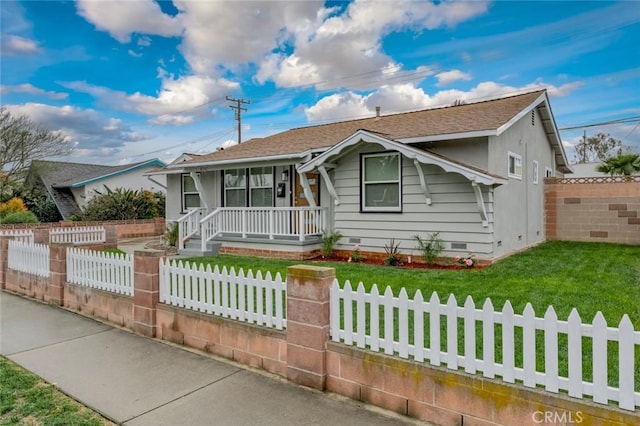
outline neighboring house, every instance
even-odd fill
[[[115,166],[35,160],[31,163],[26,182],[27,186],[40,186],[44,188],[64,219],[69,219],[72,215],[80,215],[82,207],[95,195],[96,191],[104,192],[105,185],[111,189],[122,188],[134,190],[148,190],[154,192],[165,192],[166,186],[166,180],[163,175],[151,179],[145,175],[148,172],[167,165],[158,159],[153,159],[145,161],[126,165]]]
[[[426,238],[436,231],[445,243],[444,256],[466,255],[472,249],[478,259],[492,260],[540,242],[544,240],[543,178],[571,173],[545,90],[487,101],[399,114],[381,115],[379,108],[375,117],[293,129],[260,139],[252,139],[229,148],[172,163],[162,172],[167,175],[167,218],[180,224],[180,245],[186,252],[189,247],[201,252],[221,247],[222,252],[264,254],[272,252],[279,256],[307,258],[318,251],[322,234],[339,231],[343,236],[335,249],[351,251],[356,243],[362,252],[384,253],[384,248],[394,238],[402,254],[417,256],[414,235]]]
[[[579,163],[571,165],[573,172],[572,177],[576,178],[585,177],[604,177],[608,176],[608,174],[597,171],[597,167],[603,164],[601,163]]]

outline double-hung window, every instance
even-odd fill
[[[224,185],[225,207],[246,207],[246,169],[231,169],[224,171]]]
[[[361,158],[361,210],[372,212],[401,212],[402,208],[401,199],[401,158],[399,153],[377,153],[373,154],[363,154]]]
[[[192,177],[187,174],[182,174],[182,210],[185,211],[191,208],[200,208],[200,196],[198,192],[194,181]]]
[[[522,177],[522,157],[519,155],[509,151],[508,156],[508,176],[512,178],[521,179]]]
[[[256,167],[254,168],[250,168],[250,207],[269,207],[273,206],[273,167]]]

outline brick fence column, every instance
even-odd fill
[[[13,237],[4,236],[0,236],[0,289],[6,289],[6,277],[8,266],[8,247],[9,241],[13,239]]]
[[[134,253],[134,319],[133,328],[135,332],[147,336],[152,337],[156,337],[156,306],[159,301],[159,262],[164,252],[159,250],[136,250]]]
[[[49,244],[50,256],[50,276],[49,283],[45,297],[45,301],[53,305],[63,306],[64,302],[64,288],[67,278],[67,266],[66,262],[67,248],[73,245],[70,244]]]
[[[558,240],[557,222],[558,208],[557,203],[558,193],[557,195],[558,187],[557,179],[548,178],[544,180],[544,213],[545,237],[549,240]]]
[[[330,315],[329,311],[330,303],[330,288],[335,279],[335,268],[298,265],[289,267],[287,271],[287,378],[292,381],[301,385],[321,390],[325,390],[326,374],[326,349],[329,336]]]
[[[47,227],[39,226],[41,227],[33,228],[34,236],[34,243],[37,244],[44,244],[48,245],[49,243],[49,237],[50,229],[51,228]]]
[[[117,248],[118,242],[117,229],[115,224],[104,224],[105,232],[105,249],[112,249]]]

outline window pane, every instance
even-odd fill
[[[258,189],[251,189],[251,207],[271,207],[273,198],[272,192],[272,188],[262,188]]]
[[[259,187],[273,187],[273,176],[271,167],[260,167],[258,168],[251,168],[250,171],[251,178],[250,183],[252,188]]]
[[[200,207],[200,198],[198,194],[185,194],[184,197],[184,208],[195,208]]]
[[[233,169],[231,170],[225,170],[225,188],[245,188],[245,169]]]
[[[365,207],[399,207],[399,184],[393,183],[389,183],[387,184],[365,184]]]
[[[390,155],[384,155],[368,157],[364,158],[365,166],[365,181],[367,182],[399,180],[399,154],[392,154]]]
[[[194,181],[191,177],[192,176],[184,175],[183,178],[183,187],[184,192],[197,192],[197,190]]]
[[[228,207],[245,207],[245,189],[230,189],[226,190],[225,205]]]

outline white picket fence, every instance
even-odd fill
[[[389,287],[381,295],[374,284],[370,293],[366,293],[361,282],[354,292],[349,281],[342,290],[336,281],[331,288],[331,340],[371,350],[423,362],[428,361],[435,366],[444,365],[453,371],[463,367],[465,372],[474,374],[480,371],[484,377],[493,378],[500,375],[504,382],[513,383],[517,380],[532,388],[540,385],[551,392],[567,391],[570,396],[579,398],[592,397],[595,402],[604,404],[616,400],[621,409],[631,410],[640,405],[640,392],[634,391],[634,351],[640,350],[640,332],[635,331],[629,317],[625,314],[617,329],[609,327],[599,311],[592,324],[583,324],[577,311],[573,309],[567,321],[560,321],[552,307],[548,308],[544,318],[537,318],[531,305],[527,305],[522,315],[516,315],[508,300],[501,312],[495,312],[490,300],[486,300],[482,309],[477,309],[471,297],[467,298],[463,307],[459,307],[454,296],[450,296],[446,304],[441,304],[438,295],[434,292],[429,301],[425,301],[419,290],[411,300],[403,288],[396,298]],[[608,386],[608,342],[617,342],[618,354],[618,387]],[[593,364],[593,379],[590,383],[583,379],[583,337],[592,338]],[[536,370],[536,330],[542,330],[544,336],[544,370]],[[482,329],[482,358],[478,359],[476,336],[478,322]],[[565,378],[559,371],[559,353],[567,357],[568,373]],[[501,352],[496,352],[495,330],[498,324],[501,331]],[[446,350],[442,351],[441,316],[446,330]],[[464,342],[462,354],[458,350],[459,324],[463,332]],[[560,335],[566,335],[568,349],[559,347]],[[515,333],[522,333],[522,343],[516,344]],[[517,354],[522,356],[521,366],[516,365]],[[501,363],[496,362],[496,355],[502,359]]]
[[[50,277],[50,254],[48,245],[32,244],[27,242],[15,240],[10,240],[8,247],[8,268],[19,271],[44,277]]]
[[[24,229],[6,229],[4,230],[0,230],[0,236],[9,236],[14,237],[14,240],[25,242],[29,244],[34,244],[34,233],[32,230]]]
[[[67,250],[67,281],[79,285],[98,289],[125,295],[133,296],[133,256],[129,254],[125,254],[108,252],[101,252],[69,247]]]
[[[178,261],[160,260],[160,302],[236,320],[282,330],[286,327],[285,309],[286,305],[286,281],[283,281],[279,273],[273,279],[269,272],[263,277],[261,271],[254,275],[250,269],[246,275],[241,268],[237,274],[233,268],[220,270],[216,265],[212,271],[211,265],[203,266],[192,265],[187,262]]]
[[[104,227],[98,226],[89,226],[85,227],[61,228],[51,228],[49,234],[49,243],[89,244],[102,243],[106,241],[106,232]]]

